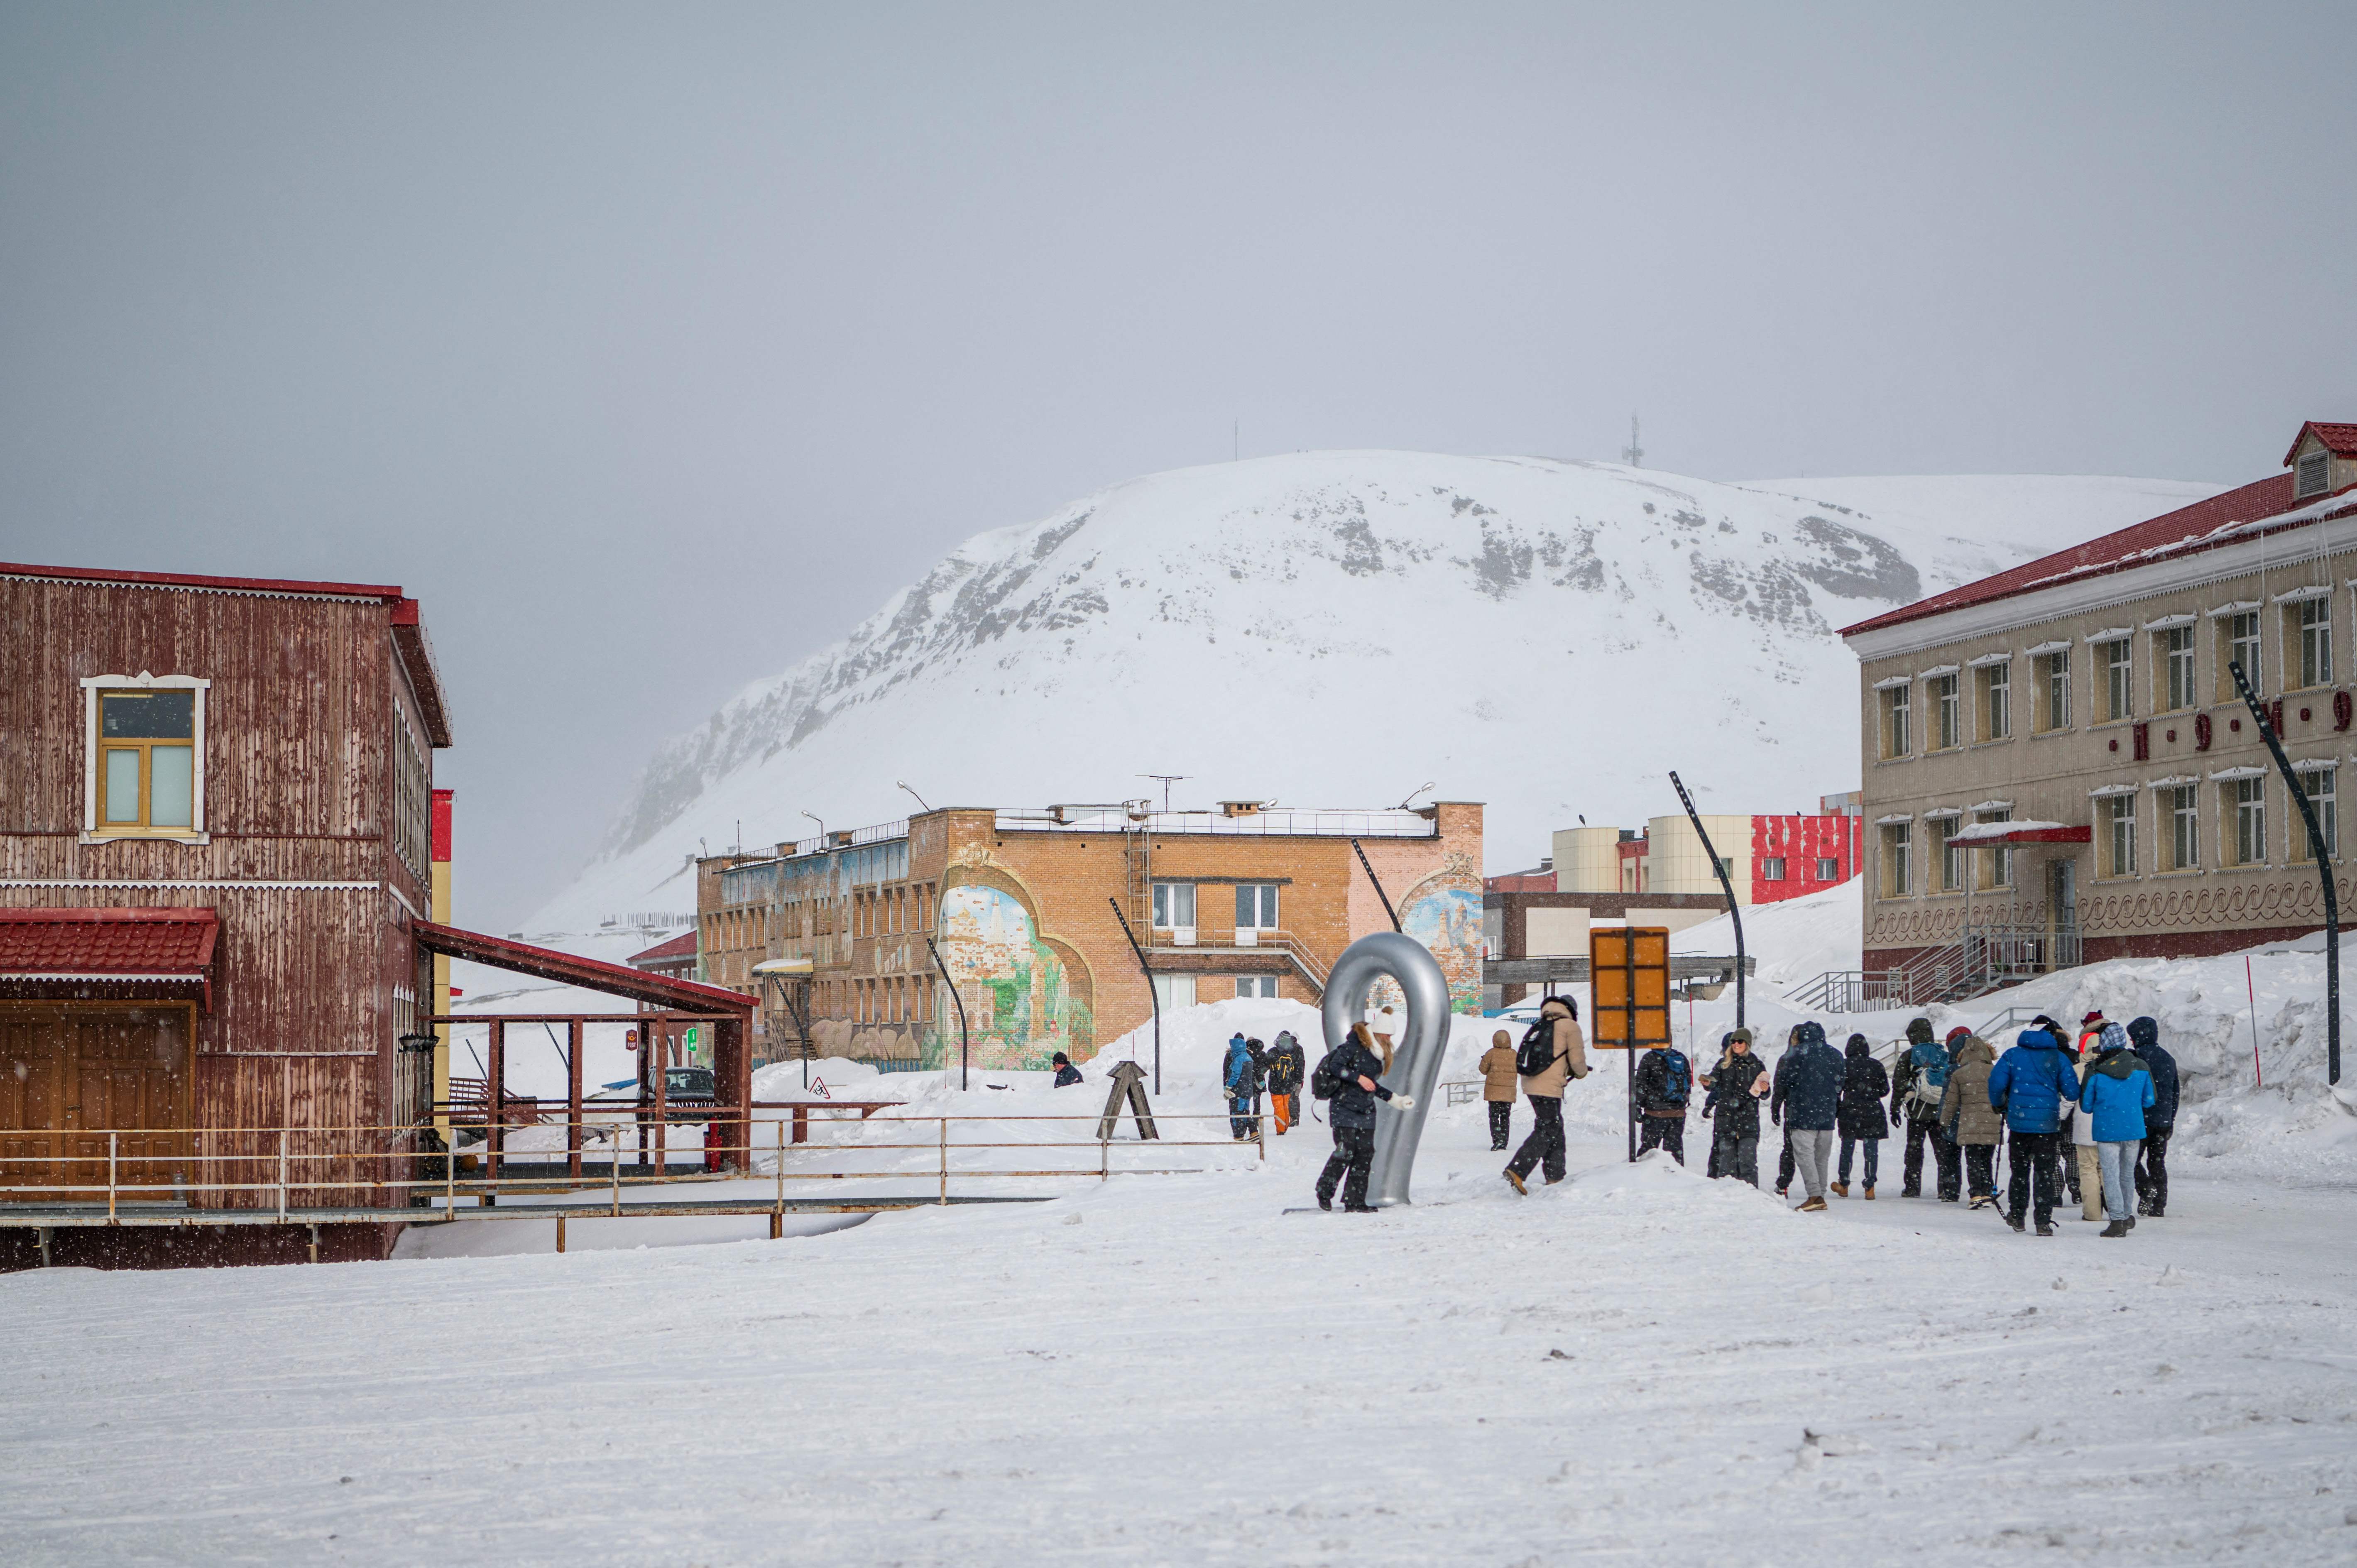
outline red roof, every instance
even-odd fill
[[[2285,466],[2290,465],[2299,446],[2312,432],[2330,452],[2340,456],[2357,456],[2357,424],[2310,422],[2305,423],[2284,458]]]
[[[112,583],[126,585],[183,587],[231,592],[366,598],[395,602],[406,596],[398,585],[369,585],[59,567],[0,563],[0,575],[56,581]]]
[[[728,989],[568,953],[431,922],[418,921],[412,928],[416,943],[426,950],[679,1011],[700,1012],[729,1011],[748,1016],[756,1006],[755,999]]]
[[[697,955],[697,931],[691,929],[661,943],[632,955],[628,961],[634,967],[646,968],[661,965],[668,966],[683,961],[692,962]]]
[[[2273,476],[1843,628],[1845,638],[2013,596],[2070,579],[2104,575],[2166,556],[2184,554],[2251,537],[2250,531],[2220,537],[2220,531],[2237,523],[2255,523],[2296,510],[2293,476],[2287,473]],[[2357,495],[2344,490],[2345,510],[2357,510]],[[2357,430],[2357,426],[2313,426],[2319,429]],[[2297,503],[2304,515],[2315,501]]]
[[[209,970],[220,933],[217,912],[210,908],[59,908],[0,909],[0,982],[182,983],[205,984],[210,1004]]]

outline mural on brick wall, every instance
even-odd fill
[[[1401,929],[1433,951],[1448,983],[1453,1011],[1477,1015],[1480,1010],[1482,989],[1483,902],[1479,871],[1470,857],[1461,853],[1451,854],[1440,870],[1414,884],[1399,904]],[[1396,988],[1388,980],[1379,983],[1370,999],[1370,1007],[1401,1004]]]
[[[1093,1049],[1092,1015],[1085,983],[1054,947],[1040,940],[1033,915],[1017,895],[996,886],[970,883],[945,890],[941,903],[942,954],[965,1008],[974,1065],[1003,1068],[1044,1068],[1057,1050],[1082,1058]],[[938,1034],[949,1056],[956,1051],[957,1018],[944,1001]]]

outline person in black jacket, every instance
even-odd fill
[[[1634,1070],[1634,1090],[1637,1109],[1641,1119],[1640,1155],[1657,1147],[1667,1149],[1681,1165],[1684,1162],[1683,1138],[1691,1088],[1691,1069],[1683,1054],[1665,1045],[1657,1045],[1644,1052]]]
[[[1712,1101],[1707,1112],[1714,1121],[1711,1176],[1731,1177],[1759,1186],[1758,1155],[1760,1101],[1769,1092],[1764,1064],[1750,1051],[1751,1036],[1749,1028],[1739,1028],[1724,1036],[1722,1058],[1704,1082]]]
[[[2179,1071],[2172,1054],[2160,1045],[2156,1019],[2141,1015],[2126,1026],[2135,1054],[2143,1060],[2153,1083],[2155,1103],[2145,1112],[2146,1134],[2135,1176],[2139,1214],[2153,1218],[2164,1217],[2168,1196],[2167,1154],[2179,1100]]]
[[[1382,1099],[1404,1109],[1414,1106],[1412,1097],[1393,1092],[1375,1079],[1383,1067],[1370,1040],[1364,1022],[1354,1024],[1329,1060],[1340,1084],[1331,1101],[1330,1121],[1335,1146],[1318,1180],[1316,1193],[1319,1208],[1329,1209],[1339,1183],[1345,1212],[1371,1212],[1366,1197],[1374,1149],[1375,1102]]]
[[[1060,1088],[1082,1083],[1082,1076],[1079,1070],[1071,1061],[1066,1053],[1060,1051],[1053,1054],[1051,1064],[1055,1070],[1053,1087]]]
[[[1889,1090],[1889,1076],[1880,1063],[1873,1058],[1868,1041],[1863,1034],[1852,1034],[1846,1046],[1845,1075],[1836,1109],[1836,1125],[1840,1137],[1838,1177],[1831,1186],[1835,1196],[1848,1197],[1855,1147],[1861,1142],[1865,1144],[1863,1197],[1870,1201],[1875,1197],[1879,1143],[1890,1133],[1882,1101]]]
[[[1266,1079],[1275,1133],[1282,1137],[1300,1118],[1298,1093],[1307,1075],[1306,1055],[1290,1031],[1279,1033],[1267,1055]]]

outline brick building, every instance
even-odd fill
[[[1228,801],[1217,811],[1156,811],[1123,806],[936,810],[899,822],[779,846],[772,854],[710,856],[697,866],[700,977],[761,1000],[756,1050],[773,1058],[795,1055],[805,1044],[780,997],[762,994],[752,967],[769,958],[810,959],[810,1045],[818,1054],[938,1064],[957,1041],[957,1014],[941,980],[943,966],[958,987],[976,1063],[1038,1067],[1060,1048],[1078,1059],[1150,1018],[1154,1004],[1123,919],[1141,944],[1163,1009],[1247,994],[1318,1002],[1329,967],[1350,941],[1391,924],[1358,856],[1361,849],[1407,929],[1437,952],[1461,1009],[1480,1005],[1481,809],[1477,803],[1444,802],[1415,811],[1296,811]]]
[[[2351,756],[2352,579],[2357,579],[2357,424],[2303,424],[2276,475],[1854,626],[1843,634],[1858,655],[1867,845],[1866,968],[1916,992],[2114,957],[2214,952],[2316,929],[2322,921],[2319,882],[2298,812],[2234,688],[2230,660],[2250,672],[2337,854],[2338,769]]]

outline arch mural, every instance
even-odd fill
[[[1042,937],[1030,902],[1015,890],[983,883],[969,883],[946,889],[942,896],[939,940],[942,956],[965,1008],[974,1066],[1009,1069],[1043,1069],[1060,1049],[1082,1060],[1093,1050],[1093,1018],[1087,971],[1069,947]],[[936,1049],[942,1060],[954,1060],[957,1045],[956,1013],[944,998],[933,1024]]]

